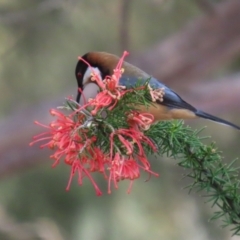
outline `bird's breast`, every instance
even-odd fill
[[[157,121],[169,120],[178,119],[192,119],[197,117],[194,112],[190,111],[191,110],[184,109],[170,108],[161,104],[155,103],[152,104],[148,106],[144,106],[142,105],[137,107],[137,109],[141,112],[147,112],[153,115],[156,122]]]

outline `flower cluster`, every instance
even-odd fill
[[[148,130],[154,121],[154,117],[148,113],[141,113],[136,110],[123,109],[120,116],[124,116],[121,121],[125,121],[124,127],[120,124],[117,128],[110,123],[110,117],[99,119],[99,111],[113,111],[120,102],[127,94],[131,90],[119,85],[119,80],[123,72],[122,65],[127,52],[124,53],[112,75],[102,81],[93,71],[91,80],[98,84],[100,91],[94,99],[87,99],[85,104],[82,106],[68,98],[68,103],[73,111],[68,115],[66,115],[57,110],[52,110],[49,112],[57,118],[47,126],[36,122],[36,124],[45,127],[47,131],[34,137],[33,141],[30,145],[40,141],[44,141],[42,148],[47,147],[54,150],[55,152],[49,157],[54,160],[53,167],[57,165],[61,159],[67,164],[71,166],[71,171],[69,181],[66,189],[69,190],[74,175],[78,174],[78,183],[81,185],[85,176],[89,178],[93,185],[97,195],[101,195],[102,193],[91,175],[94,172],[100,172],[108,182],[108,193],[111,193],[111,183],[113,183],[115,188],[118,188],[118,182],[125,179],[130,180],[129,192],[135,179],[139,178],[141,169],[158,177],[158,174],[152,172],[145,151],[146,147],[151,148],[153,152],[157,150],[155,145],[152,140],[145,135],[144,131]],[[146,87],[151,97],[162,97],[161,93],[151,93],[147,85]],[[102,134],[110,136],[103,141]]]

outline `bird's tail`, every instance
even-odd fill
[[[203,118],[208,119],[212,121],[220,123],[226,125],[230,126],[236,129],[240,130],[240,127],[230,122],[225,120],[209,114],[199,110],[198,110],[195,112],[196,116]]]

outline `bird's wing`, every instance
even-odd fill
[[[176,93],[165,85],[156,79],[152,77],[151,77],[148,79],[143,79],[135,77],[131,77],[125,76],[123,75],[120,79],[119,84],[127,87],[128,88],[132,88],[136,86],[137,85],[143,85],[147,82],[149,81],[150,86],[154,89],[164,88],[165,96],[164,94],[163,101],[161,102],[157,102],[170,108],[185,109],[187,109],[193,112],[194,112],[198,111],[193,106],[189,104],[185,101]]]

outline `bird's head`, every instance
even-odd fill
[[[84,54],[78,62],[76,68],[75,73],[78,85],[78,87],[82,91],[84,95],[84,99],[94,98],[98,92],[99,88],[97,84],[91,80],[91,73],[94,71],[95,74],[99,74],[99,78],[103,79],[107,76],[112,75],[113,71],[116,67],[120,59],[118,56],[109,53],[103,52],[90,52],[85,54]],[[123,74],[125,79],[130,80],[134,79],[135,80],[140,78],[147,79],[149,78],[149,75],[140,69],[126,62],[123,62],[124,73]],[[80,104],[84,103],[83,100],[83,96],[81,99],[81,93],[79,90],[76,101],[81,103]]]
[[[84,91],[84,98],[88,99],[89,98],[94,98],[98,92],[99,88],[95,82],[91,81],[91,74],[94,70],[94,73],[99,75],[100,79],[104,79],[107,75],[111,75],[118,62],[119,58],[116,56],[108,53],[102,52],[90,52],[83,55],[76,65],[75,74],[77,80],[78,86],[83,93]],[[82,92],[78,91],[77,98],[77,102],[81,102],[81,93]]]

